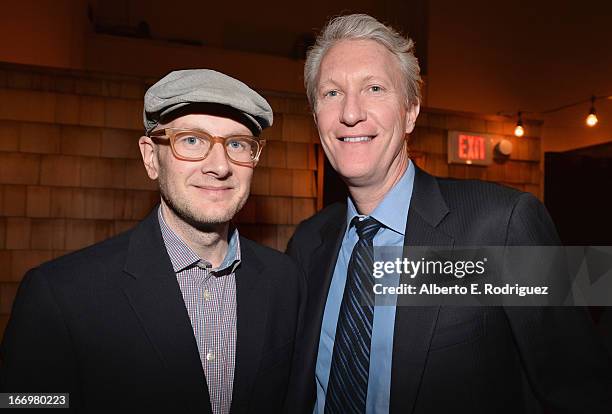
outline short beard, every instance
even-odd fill
[[[233,209],[226,211],[226,214],[222,217],[217,218],[199,217],[190,209],[188,203],[179,198],[174,199],[170,196],[171,192],[169,191],[168,184],[160,175],[159,179],[160,193],[161,197],[170,210],[181,220],[190,226],[202,232],[215,232],[219,225],[225,224],[231,221],[236,214],[242,209],[248,198],[248,193]]]

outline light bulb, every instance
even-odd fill
[[[598,123],[598,119],[593,108],[587,117],[585,122],[589,127],[593,127],[594,126]]]
[[[522,137],[524,134],[524,129],[522,125],[518,124],[515,129],[514,131],[514,135],[518,137]]]
[[[517,137],[521,137],[523,136],[525,132],[523,126],[522,116],[522,112],[518,110],[517,117],[517,121],[516,126],[514,131],[514,135]]]
[[[595,126],[598,122],[598,119],[596,115],[595,105],[596,96],[593,95],[591,98],[591,106],[589,111],[589,115],[587,117],[585,121],[587,125],[587,126],[591,127]]]

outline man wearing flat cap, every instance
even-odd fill
[[[284,403],[304,295],[303,282],[290,258],[241,237],[230,221],[246,202],[253,173],[265,142],[257,137],[262,129],[272,125],[272,111],[265,99],[240,81],[211,70],[184,70],[170,73],[150,88],[144,96],[144,136],[138,141],[148,177],[159,182],[161,203],[133,230],[30,270],[23,278],[1,348],[2,365],[0,379],[3,392],[69,392],[70,407],[79,412],[122,410],[213,413],[280,412]]]

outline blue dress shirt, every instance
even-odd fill
[[[355,228],[350,226],[351,219],[359,215],[350,197],[347,203],[347,227],[334,271],[324,311],[316,365],[317,398],[314,413],[323,414],[338,318],[346,281],[348,265],[352,251],[358,240]],[[389,302],[389,298],[385,298],[385,305],[375,305],[374,310],[366,409],[367,413],[384,413],[389,411],[393,342],[396,307],[394,302]],[[370,215],[384,225],[373,239],[374,246],[403,246],[408,211],[412,194],[415,171],[414,166],[410,160],[408,167],[400,180],[385,196],[381,202]],[[385,285],[398,283],[399,277],[394,280],[387,280]]]

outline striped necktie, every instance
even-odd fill
[[[359,239],[352,252],[347,271],[347,279],[342,299],[336,331],[329,379],[326,396],[325,407],[325,414],[365,413],[368,381],[374,302],[373,289],[373,238],[381,227],[381,223],[370,217],[360,220],[356,216],[351,222],[356,228]]]

